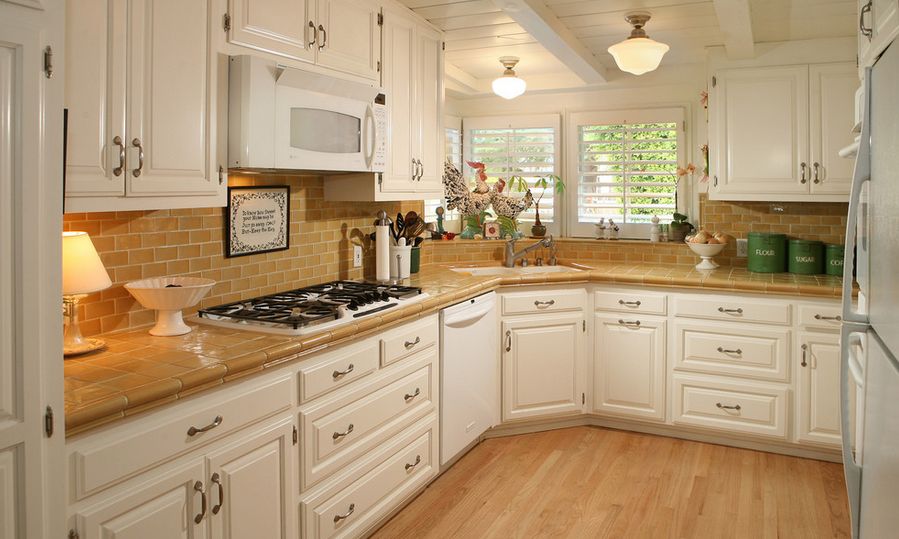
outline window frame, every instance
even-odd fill
[[[446,161],[451,162],[458,167],[464,166],[464,134],[462,121],[461,117],[453,115],[444,115],[443,130],[443,142],[445,149],[448,145],[447,135],[447,131],[451,129],[456,130],[459,135],[459,153],[460,163],[453,162],[451,158],[451,152],[447,151],[444,152]],[[444,220],[451,220],[460,219],[457,210],[447,210],[445,198],[441,180],[441,197],[438,199],[425,199],[423,202],[423,212],[426,222],[436,222],[436,207],[441,206],[445,209]],[[443,173],[443,168],[441,165],[441,178]]]
[[[513,115],[464,117],[462,121],[464,169],[463,174],[469,178],[473,173],[467,165],[467,161],[472,161],[472,138],[471,131],[477,129],[507,129],[548,128],[553,130],[554,143],[553,164],[553,174],[563,178],[564,165],[562,161],[563,151],[562,115],[557,113],[549,114]],[[558,196],[554,194],[554,213],[552,222],[541,219],[543,223],[547,228],[547,234],[561,235],[565,218],[566,196]],[[533,221],[528,220],[520,222],[519,231],[526,236],[530,236],[530,231]]]
[[[653,108],[602,110],[572,112],[567,116],[565,134],[566,146],[565,175],[567,194],[565,203],[566,211],[567,236],[596,238],[595,223],[579,222],[578,196],[580,179],[578,172],[580,144],[578,129],[582,125],[612,124],[661,123],[675,123],[678,138],[677,167],[686,165],[689,153],[687,149],[690,143],[686,125],[688,113],[685,107],[658,107]],[[620,226],[619,238],[624,239],[649,239],[651,224],[632,224],[616,223]],[[690,204],[689,179],[678,182],[676,190],[676,211],[685,213]]]

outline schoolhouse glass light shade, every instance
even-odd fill
[[[523,94],[526,89],[526,81],[518,77],[513,69],[520,59],[516,57],[501,57],[499,60],[505,68],[504,73],[492,82],[492,89],[495,94],[509,100],[513,99]]]
[[[643,28],[646,22],[650,19],[650,15],[645,13],[631,13],[624,18],[635,27],[630,36],[626,39],[609,47],[608,51],[613,57],[621,70],[632,74],[639,75],[655,70],[659,66],[662,59],[669,49],[668,45],[649,38]]]

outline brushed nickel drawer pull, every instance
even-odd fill
[[[725,405],[719,402],[717,403],[716,404],[717,408],[724,410],[731,410],[740,411],[742,407],[738,404],[734,405]]]
[[[224,502],[224,488],[219,473],[215,472],[211,477],[211,482],[217,485],[218,489],[218,503],[212,507],[211,511],[213,515],[218,514],[221,509]]]
[[[144,164],[144,151],[142,143],[139,138],[134,138],[132,141],[132,145],[138,149],[138,167],[131,172],[134,177],[138,177],[141,175]]]
[[[408,402],[412,400],[421,394],[420,388],[416,387],[414,393],[410,394],[406,394],[404,395],[404,399],[407,403]]]
[[[201,433],[207,432],[213,429],[222,424],[224,418],[220,415],[217,415],[211,423],[203,427],[199,428],[192,426],[187,431],[188,436],[194,436]]]
[[[813,181],[815,184],[819,184],[821,180],[820,179],[820,169],[821,165],[817,162],[813,162]]]
[[[201,481],[196,481],[193,488],[195,492],[199,492],[201,495],[201,512],[194,517],[194,521],[197,525],[202,521],[205,516],[207,512],[207,498],[206,491]]]
[[[641,305],[641,301],[637,300],[638,301],[627,301],[619,299],[618,301],[619,305],[626,306],[633,306],[638,307]]]
[[[344,432],[336,432],[336,431],[332,434],[332,438],[333,440],[337,440],[344,437],[353,432],[354,428],[354,424],[349,424],[347,428]]]
[[[840,315],[834,316],[826,316],[819,314],[815,314],[814,317],[816,320],[831,321],[842,321],[842,317]]]
[[[512,344],[511,331],[509,330],[506,331],[506,335],[507,343],[505,349],[506,352],[510,352]]]
[[[730,308],[718,307],[717,311],[721,313],[732,314],[742,314],[744,309],[740,308],[732,309]]]
[[[311,48],[316,44],[318,37],[317,29],[313,21],[310,20],[308,23],[308,27],[312,29],[312,40],[307,42],[307,48]],[[308,31],[307,34],[308,36]]]
[[[415,340],[413,341],[406,341],[404,342],[404,346],[407,350],[411,349],[422,341],[419,336],[416,336]]]
[[[806,344],[802,344],[801,347],[801,366],[805,368],[808,364],[807,359],[808,345]]]
[[[539,300],[535,300],[534,303],[535,307],[540,308],[540,307],[551,306],[555,304],[554,300],[543,301]]]
[[[118,135],[113,138],[113,144],[119,147],[119,165],[113,169],[113,173],[115,176],[119,176],[123,173],[125,165],[125,161],[126,153],[125,145],[123,139]]]
[[[417,455],[415,460],[414,463],[406,463],[405,466],[405,470],[408,471],[415,468],[416,467],[421,463],[421,456]]]
[[[318,29],[322,36],[322,40],[318,47],[320,51],[324,50],[327,45],[327,32],[323,25],[319,24]]]
[[[803,161],[800,165],[800,180],[801,184],[803,184],[807,183],[807,177],[806,177],[808,165],[804,162]]]
[[[728,354],[742,355],[742,350],[738,348],[739,349],[726,349],[722,347],[718,346],[717,350],[719,353]]]
[[[334,523],[337,523],[341,521],[346,519],[354,513],[355,509],[355,504],[350,504],[347,512],[343,514],[339,514],[334,516]]]
[[[629,326],[640,327],[641,323],[639,320],[633,321],[629,321],[621,319],[619,319],[618,322],[621,325],[625,326]]]
[[[345,370],[339,371],[341,370],[334,370],[331,377],[335,380],[348,374],[354,371],[354,364],[350,363]]]

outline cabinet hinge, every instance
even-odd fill
[[[53,65],[52,61],[53,57],[53,52],[52,47],[48,46],[44,49],[43,58],[43,69],[45,73],[46,78],[52,78],[53,72]]]
[[[586,320],[582,320],[582,326],[583,332],[586,332]]]
[[[686,132],[686,120],[683,120],[682,123],[682,131],[685,132]]]
[[[377,72],[381,72],[382,67],[381,67],[382,65],[380,60],[378,60],[377,63]]]
[[[48,438],[52,437],[54,430],[54,414],[53,410],[51,406],[47,406],[46,409],[44,419],[44,427],[45,433]]]
[[[717,79],[714,75],[712,78],[712,87],[716,87],[717,83]]]
[[[384,22],[384,17],[383,12],[379,12],[377,18],[377,22],[378,26],[383,26]]]
[[[220,165],[218,169],[218,177],[219,185],[223,185],[224,174],[224,170],[222,166]]]
[[[382,184],[383,180],[383,173],[378,173],[378,179],[377,181],[379,186]]]
[[[715,176],[714,177],[714,186],[717,187],[718,185],[718,179],[717,175]]]
[[[441,43],[441,50],[445,51],[446,46],[445,41]]]
[[[75,529],[70,529],[67,536],[67,539],[80,539],[80,537],[78,533]]]
[[[582,393],[582,405],[585,404],[585,393]]]
[[[223,17],[223,28],[226,32],[231,30],[231,17],[229,13],[225,13]]]
[[[293,445],[297,445],[298,441],[298,430],[296,426],[293,426],[292,440],[293,444]]]

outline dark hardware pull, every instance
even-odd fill
[[[203,427],[199,428],[192,426],[187,431],[188,436],[194,436],[197,434],[206,432],[211,430],[222,424],[223,420],[223,416],[218,415],[214,418],[213,422]]]

